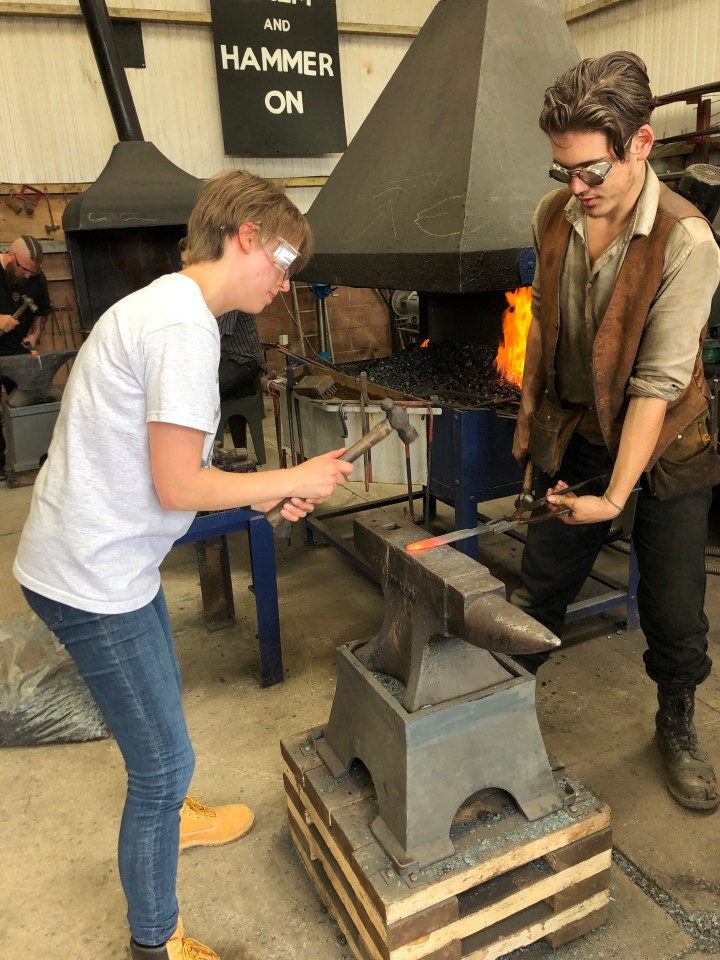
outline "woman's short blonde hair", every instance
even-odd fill
[[[299,267],[305,264],[312,254],[312,233],[304,216],[279,187],[268,181],[247,172],[234,170],[221,173],[206,182],[201,189],[187,224],[187,246],[185,261],[187,265],[203,261],[216,261],[222,257],[226,240],[237,232],[242,225],[249,222],[257,226],[263,242],[282,237],[300,251]]]

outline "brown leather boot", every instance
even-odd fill
[[[132,960],[220,960],[217,954],[208,947],[191,938],[185,938],[184,933],[182,919],[178,917],[178,926],[172,937],[163,945],[155,947],[147,947],[141,946],[131,939],[130,946]]]
[[[692,810],[714,810],[720,803],[715,774],[704,750],[700,747],[693,721],[694,711],[694,689],[687,688],[678,692],[666,693],[658,690],[659,709],[656,715],[656,739],[665,764],[667,787],[672,796],[681,805]]]
[[[196,798],[186,797],[180,813],[180,851],[195,846],[217,846],[227,844],[239,839],[251,830],[254,822],[254,815],[251,809],[244,804],[235,804],[220,806],[215,808],[204,805]]]

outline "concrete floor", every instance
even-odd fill
[[[175,548],[164,565],[163,577],[184,677],[186,716],[198,759],[192,792],[210,803],[245,801],[256,811],[255,830],[238,844],[212,850],[195,849],[181,855],[178,888],[187,933],[212,946],[224,960],[350,960],[341,934],[320,903],[292,847],[286,827],[279,740],[327,720],[335,683],[334,650],[342,643],[372,635],[383,618],[381,591],[331,548],[278,543],[277,562],[286,681],[265,691],[257,685],[256,628],[244,534],[237,534],[232,545],[238,627],[211,634],[204,629],[194,546]],[[538,681],[538,714],[548,750],[563,760],[569,771],[611,805],[615,852],[610,922],[603,928],[556,951],[557,958],[652,960],[720,958],[720,815],[693,814],[678,807],[661,785],[659,760],[652,739],[656,692],[642,670],[643,635],[622,630],[622,608],[582,622],[569,630],[564,647],[543,670]],[[116,833],[124,795],[123,765],[113,740],[90,743],[0,750],[1,815],[0,932],[4,957],[71,957],[75,960],[120,960],[127,956],[127,931],[115,857]],[[0,618],[29,622],[32,617],[9,570],[29,502],[31,489],[10,489],[0,484]],[[698,727],[716,767],[720,769],[720,673],[716,672],[698,692]],[[516,582],[521,546],[502,536],[484,542],[483,562],[508,585]],[[709,577],[707,607],[711,646],[720,660],[720,594],[717,577]],[[362,485],[351,484],[334,496],[333,506],[365,497]],[[628,561],[610,550],[602,563],[621,577]],[[554,954],[542,942],[515,954],[533,960]],[[271,420],[266,420],[270,461],[275,463]],[[717,543],[720,520],[716,506],[710,525]],[[498,515],[508,505],[498,501],[488,509]]]

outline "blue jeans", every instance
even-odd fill
[[[128,778],[127,796],[120,829],[118,853],[120,875],[128,906],[128,918],[132,937],[141,944],[158,945],[168,941],[178,924],[176,882],[179,841],[179,814],[193,774],[194,758],[181,703],[181,679],[162,587],[152,602],[132,613],[105,615],[89,613],[49,599],[22,588],[30,607],[64,645],[77,665],[118,744],[125,762]]]

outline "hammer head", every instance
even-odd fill
[[[26,309],[28,309],[33,313],[37,313],[39,309],[35,303],[31,298],[26,295],[22,295],[22,301]]]
[[[418,435],[416,429],[411,425],[407,411],[404,407],[398,405],[391,398],[384,398],[381,402],[380,406],[386,414],[390,424],[400,437],[403,442],[407,444],[414,442]]]

